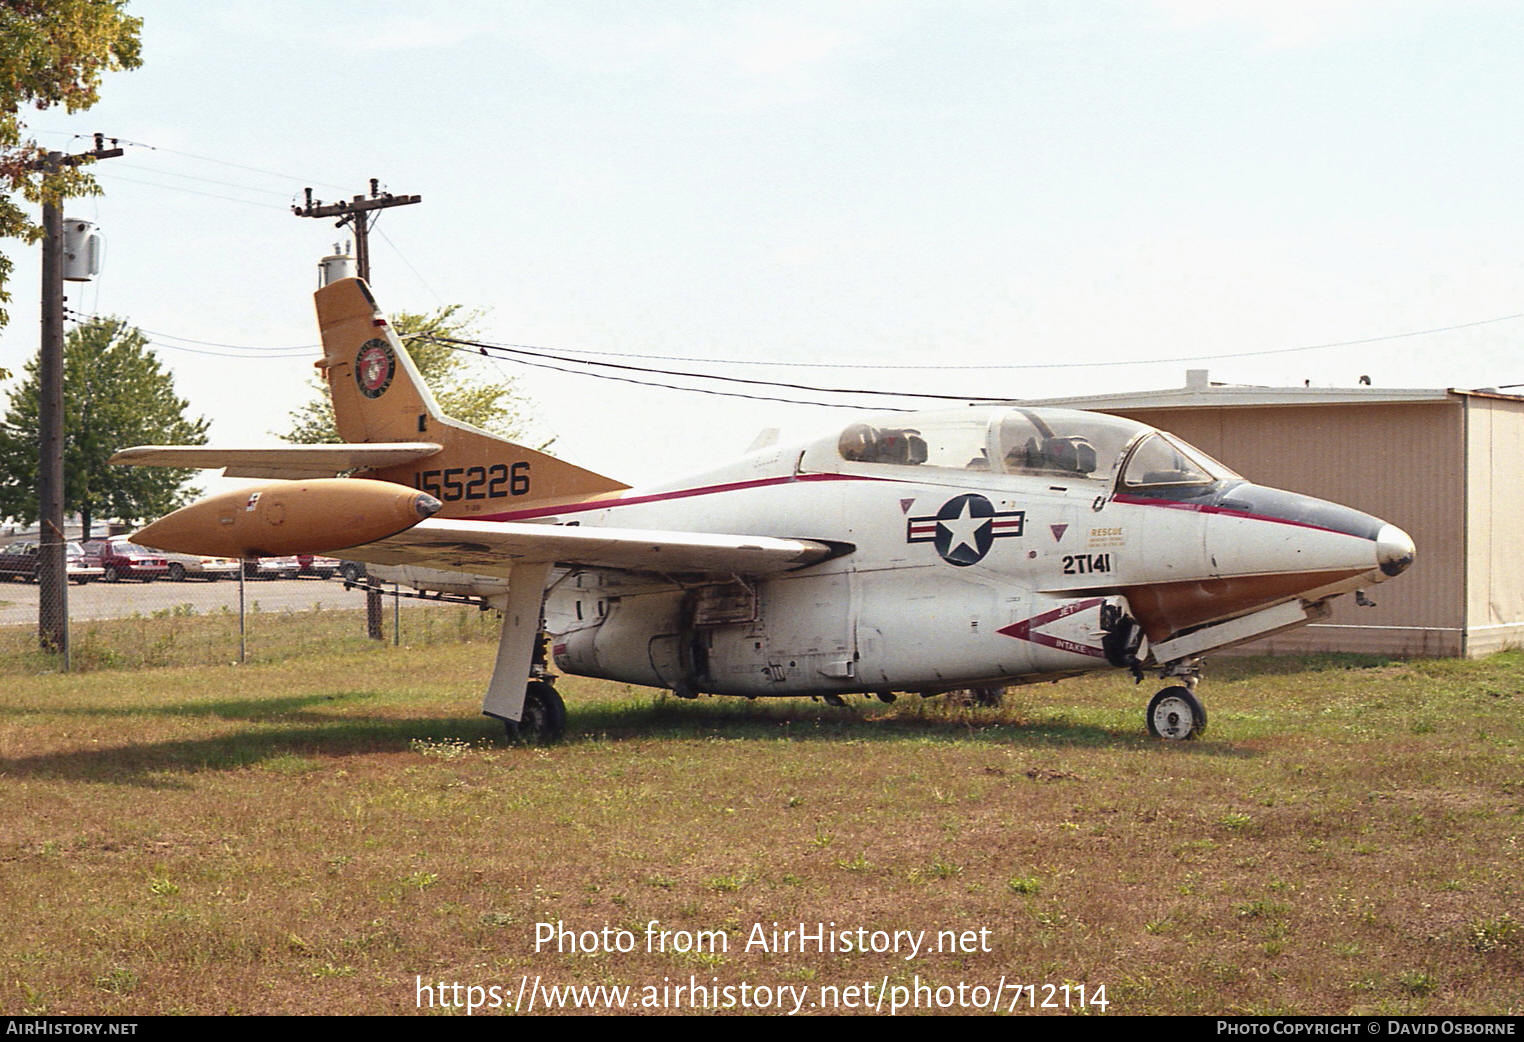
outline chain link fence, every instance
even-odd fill
[[[338,575],[254,578],[235,573],[231,575],[150,579],[73,574],[66,590],[67,644],[64,649],[48,650],[43,634],[56,629],[39,626],[39,585],[34,575],[0,573],[0,670],[73,671],[177,665],[225,664],[269,661],[348,646],[362,649],[378,642],[411,645],[496,639],[499,615],[474,603],[420,596],[407,587],[347,580]],[[0,551],[0,570],[10,555]]]

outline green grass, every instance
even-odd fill
[[[236,666],[200,664],[193,632],[180,631],[164,666],[39,674],[26,654],[0,659],[0,887],[9,926],[0,940],[0,1014],[415,1012],[417,980],[518,988],[522,975],[558,984],[657,984],[669,980],[820,987],[876,982],[1105,984],[1111,1013],[1519,1014],[1524,938],[1520,924],[1524,657],[1514,652],[1477,662],[1318,658],[1214,661],[1202,688],[1213,725],[1204,741],[1167,745],[1145,737],[1141,709],[1154,688],[1106,675],[1016,689],[994,710],[903,697],[892,705],[857,699],[844,711],[807,701],[677,700],[627,686],[565,678],[569,739],[557,747],[507,747],[477,708],[493,655],[489,640],[434,640],[401,649],[340,637],[334,648]],[[803,923],[871,930],[986,931],[988,943],[906,959],[889,953],[745,951],[750,931]],[[577,931],[719,931],[729,950],[535,951],[535,924],[560,922]]]

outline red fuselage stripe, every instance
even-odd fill
[[[897,479],[837,474],[796,474],[785,476],[727,483],[652,494],[610,498],[578,503],[524,509],[481,516],[478,520],[497,521],[517,521],[683,499],[774,486],[797,482],[872,481],[904,483]],[[1114,502],[1130,505],[1147,506],[1255,520],[1344,535],[1353,534],[1310,523],[1209,505],[1187,503],[1119,493],[1112,498]],[[996,524],[1014,524],[996,520]]]

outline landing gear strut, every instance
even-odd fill
[[[1164,679],[1180,679],[1184,683],[1164,688],[1151,699],[1145,715],[1148,732],[1154,737],[1169,740],[1191,740],[1204,733],[1207,727],[1207,714],[1204,706],[1194,692],[1200,677],[1200,659],[1187,659],[1169,663],[1163,671]]]

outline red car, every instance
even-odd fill
[[[163,554],[135,545],[125,538],[101,539],[84,544],[85,551],[99,559],[105,581],[114,582],[124,579],[138,579],[149,581],[165,576],[168,571],[168,563]]]
[[[314,576],[321,579],[331,578],[340,568],[341,561],[329,557],[307,554],[297,555],[301,567],[300,576]]]
[[[0,551],[0,579],[18,579],[29,582],[37,582],[38,558],[38,544],[34,539],[11,544]],[[104,572],[97,562],[89,558],[77,542],[66,543],[66,569],[68,581],[82,585],[91,579],[100,577]]]

